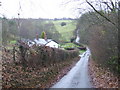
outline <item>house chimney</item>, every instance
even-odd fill
[[[38,34],[36,34],[36,38],[38,41],[39,37]]]
[[[47,42],[47,36],[45,32],[45,36],[44,38]]]

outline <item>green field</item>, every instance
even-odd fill
[[[61,34],[62,38],[59,40],[64,41],[70,41],[70,38],[73,37],[73,32],[76,28],[76,21],[74,20],[55,20],[57,21],[53,21],[53,22],[55,26],[57,31]],[[67,24],[65,26],[61,26],[61,23],[64,22]]]

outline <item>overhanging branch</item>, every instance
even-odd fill
[[[95,8],[91,3],[86,0],[87,3],[91,6],[93,10],[99,14],[101,16],[114,25],[117,25],[109,19],[104,15],[97,10]]]

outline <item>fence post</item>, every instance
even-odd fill
[[[15,57],[15,46],[13,46],[13,60],[14,62],[16,58]]]

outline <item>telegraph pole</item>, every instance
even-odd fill
[[[0,20],[0,90],[2,89],[2,20]]]
[[[18,26],[19,38],[20,42],[21,41],[21,37],[20,30],[20,13],[18,13]]]

